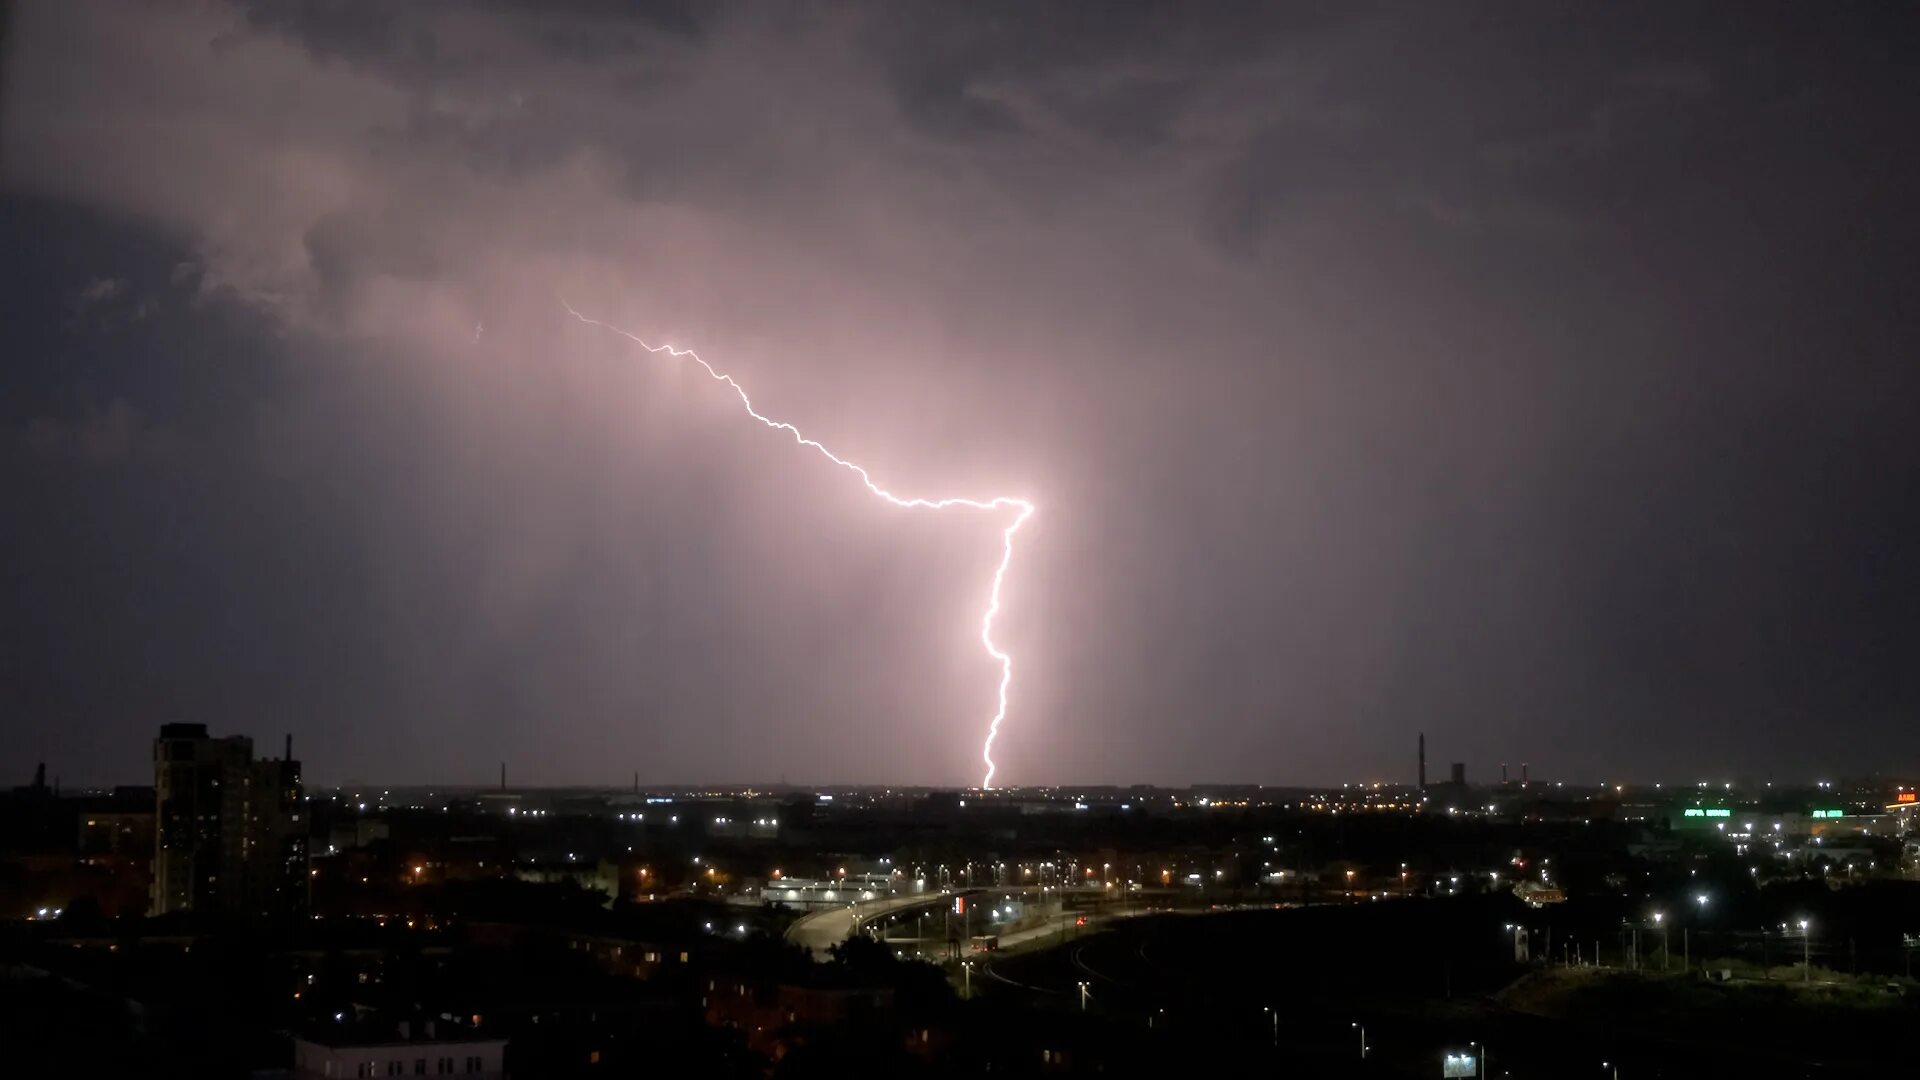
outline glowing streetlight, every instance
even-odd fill
[[[1802,933],[1803,941],[1803,983],[1810,985],[1810,920],[1806,918],[1800,918],[1797,924]]]

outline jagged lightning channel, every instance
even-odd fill
[[[979,510],[1015,510],[1014,516],[1002,532],[1003,552],[992,578],[987,605],[982,618],[980,637],[984,649],[1001,667],[996,710],[990,722],[981,753],[986,770],[981,787],[991,788],[996,769],[991,751],[1007,715],[1009,691],[1013,673],[1012,657],[996,645],[992,636],[993,623],[1001,608],[1002,585],[1012,560],[1014,536],[1037,509],[1033,503],[1023,498],[1003,497],[986,499],[956,498],[901,498],[875,483],[865,468],[836,455],[821,443],[806,436],[792,424],[774,420],[756,411],[746,390],[730,376],[719,371],[692,350],[666,345],[653,345],[623,328],[586,316],[562,299],[561,303],[575,320],[619,334],[653,354],[694,360],[713,380],[727,384],[739,398],[747,414],[767,427],[789,433],[797,444],[813,449],[833,463],[854,473],[871,493],[898,507],[942,510],[955,507]]]

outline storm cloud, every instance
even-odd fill
[[[319,778],[481,783],[502,758],[527,782],[652,780],[972,782],[997,671],[976,638],[1002,520],[890,509],[828,463],[755,424],[704,374],[568,318],[564,306],[699,352],[783,418],[903,494],[1031,497],[998,636],[1017,660],[1012,711],[997,754],[1009,783],[1397,778],[1422,730],[1441,759],[1533,761],[1537,776],[1861,769],[1919,747],[1915,570],[1914,208],[1912,17],[1879,7],[1596,10],[1580,5],[1373,6],[377,4],[22,4],[9,27],[0,126],[9,322],[7,600],[0,649],[11,743],[81,780],[133,780],[158,722],[191,719],[269,739],[291,729]]]

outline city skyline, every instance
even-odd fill
[[[1361,776],[1322,776],[1296,780],[1257,780],[1215,776],[1160,780],[1097,778],[1046,780],[982,788],[979,784],[821,778],[782,775],[777,777],[682,777],[654,775],[632,768],[622,777],[557,779],[523,774],[512,761],[499,761],[491,775],[480,777],[339,775],[314,778],[310,767],[304,770],[311,790],[337,792],[356,790],[438,791],[468,793],[493,791],[692,792],[758,792],[784,794],[831,790],[945,792],[1123,791],[1137,789],[1171,793],[1217,789],[1324,792],[1346,789],[1422,790],[1452,786],[1490,790],[1537,788],[1664,790],[1674,797],[1691,791],[1755,793],[1777,788],[1782,792],[1814,791],[1850,785],[1873,789],[1920,778],[1916,771],[1896,765],[1853,772],[1796,771],[1754,774],[1709,767],[1688,772],[1594,774],[1559,767],[1558,763],[1516,759],[1481,762],[1436,758],[1432,777],[1427,776],[1424,737],[1399,773]],[[33,769],[34,784],[75,794],[138,787],[146,775],[140,772],[106,779],[69,776],[41,761]],[[231,738],[253,743],[260,737],[248,732],[231,732]],[[294,733],[283,733],[287,760],[291,760]],[[207,726],[174,722],[161,728]]]

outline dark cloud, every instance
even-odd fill
[[[1915,577],[1900,556],[1913,529],[1913,220],[1912,19],[1884,7],[1617,10],[1578,5],[1037,6],[204,3],[167,10],[106,3],[24,7],[11,30],[0,134],[6,316],[24,360],[0,372],[11,516],[3,673],[18,746],[110,780],[138,772],[152,723],[177,716],[265,735],[295,727],[321,777],[477,779],[506,756],[531,780],[657,778],[972,780],[994,673],[975,636],[996,523],[891,511],[830,465],[751,423],[711,379],[567,318],[559,299],[659,341],[695,345],[781,416],[908,494],[1025,493],[1042,507],[1021,538],[1000,633],[1020,663],[1001,756],[1008,779],[1303,779],[1400,773],[1415,730],[1447,755],[1573,772],[1864,767],[1913,742]],[[1830,737],[1788,753],[1777,733],[1810,722]]]
[[[44,417],[27,421],[23,434],[26,445],[33,454],[49,458],[102,462],[121,460],[157,445],[164,445],[165,435],[149,429],[139,410],[123,399],[116,399],[103,408],[71,421]]]
[[[96,277],[90,280],[75,293],[74,298],[76,306],[85,307],[110,300],[124,292],[126,283],[121,279]]]

